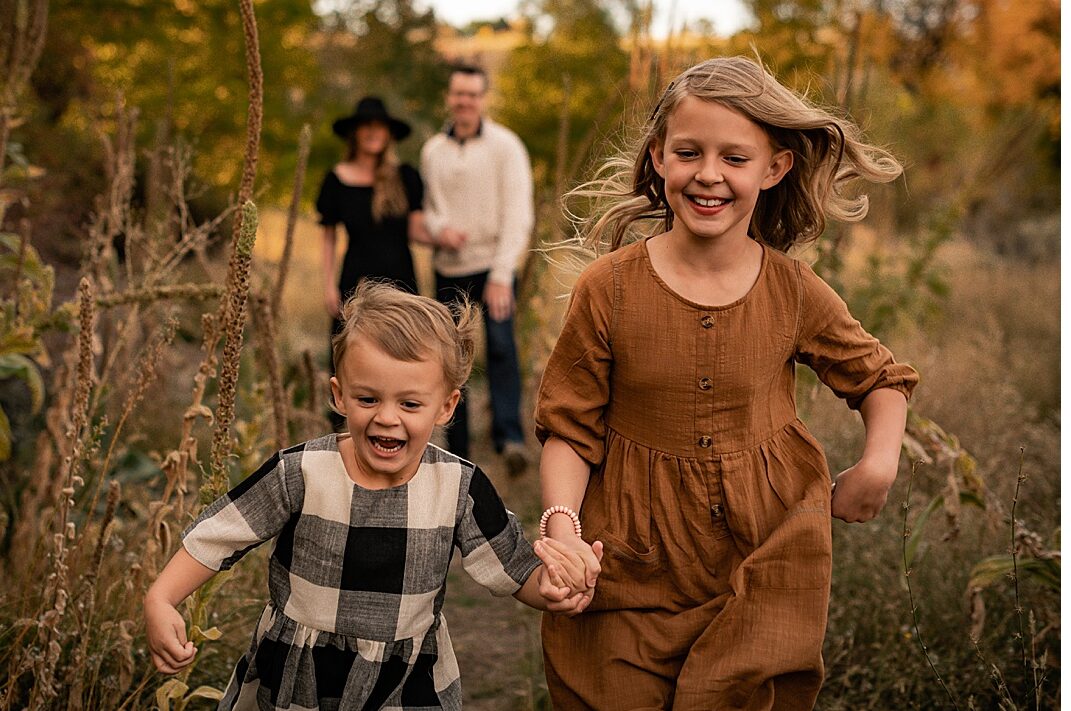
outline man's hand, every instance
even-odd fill
[[[444,227],[439,233],[436,238],[436,246],[448,250],[455,251],[461,248],[467,242],[467,233],[452,227]]]
[[[504,321],[512,315],[514,306],[513,290],[511,286],[488,281],[485,286],[483,300],[487,307],[489,317],[496,321]]]

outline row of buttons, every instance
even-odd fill
[[[708,377],[701,377],[698,382],[698,386],[700,390],[707,391],[711,389],[713,385],[712,379]],[[714,326],[715,320],[712,315],[706,314],[699,320],[703,328],[709,329]],[[713,441],[712,437],[704,435],[697,439],[698,446],[702,448],[711,448]],[[711,507],[712,516],[719,519],[722,515],[722,509],[720,504],[716,504]]]
[[[713,385],[712,379],[708,377],[703,377],[698,380],[698,386],[700,390],[707,391],[711,389]],[[710,508],[711,514],[714,519],[718,520],[722,518],[724,514],[722,505],[715,503]],[[697,439],[697,445],[702,448],[708,448],[712,446],[713,440],[711,436],[703,435]],[[709,329],[713,327],[715,322],[714,317],[708,314],[703,316],[700,321],[703,328]]]

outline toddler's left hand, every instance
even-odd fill
[[[835,478],[831,506],[831,512],[834,517],[850,523],[869,521],[879,514],[886,502],[889,490],[894,482],[897,471],[895,462],[892,466],[875,464],[861,459],[857,464],[847,469]]]

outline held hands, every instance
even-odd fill
[[[549,611],[572,617],[584,611],[592,600],[603,554],[603,544],[598,541],[589,546],[578,537],[566,542],[544,537],[534,543],[534,550],[543,563],[539,585],[539,592],[546,602]]]
[[[197,651],[192,642],[187,640],[185,621],[175,607],[159,597],[147,595],[144,604],[144,610],[147,638],[152,660],[158,671],[174,675],[192,662]]]
[[[879,463],[862,459],[858,463],[839,474],[834,481],[831,505],[831,512],[833,516],[849,523],[866,522],[878,515],[884,506],[889,492],[897,473],[897,463]]]

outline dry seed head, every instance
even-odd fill
[[[89,397],[93,378],[93,330],[95,318],[94,288],[92,282],[86,277],[82,277],[79,286],[80,299],[79,320],[79,352],[74,419],[74,437],[77,437],[88,418]]]
[[[223,326],[225,341],[224,353],[220,370],[218,404],[216,411],[216,427],[212,444],[211,471],[208,491],[218,495],[226,491],[228,479],[225,462],[231,451],[230,427],[234,417],[235,403],[245,318],[245,307],[248,294],[250,261],[257,228],[257,207],[249,200],[243,205],[241,219],[242,223],[235,250],[235,257],[228,284],[227,308],[222,313],[225,319]]]

